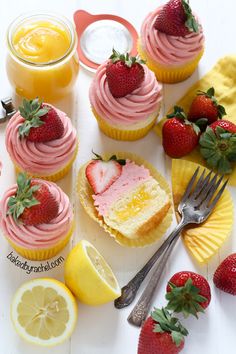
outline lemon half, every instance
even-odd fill
[[[75,299],[68,288],[62,283],[56,280],[47,278],[41,278],[39,279],[35,279],[25,283],[18,289],[13,299],[11,309],[11,317],[15,328],[18,334],[24,339],[34,344],[45,346],[51,346],[59,344],[69,338],[73,331],[77,320],[77,305]]]
[[[120,296],[121,292],[119,285],[110,267],[104,259],[92,244],[85,240],[81,240],[70,252],[65,262],[65,282],[68,287],[82,303],[90,305],[98,305],[106,303],[115,299]]]

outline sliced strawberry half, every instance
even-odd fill
[[[125,160],[119,159],[114,155],[107,161],[104,161],[100,155],[95,154],[96,158],[91,161],[86,168],[86,171],[85,171],[87,179],[93,190],[95,194],[101,194],[111,186],[120,176],[122,171],[122,167],[126,162]]]

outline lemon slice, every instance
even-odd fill
[[[90,305],[100,305],[111,301],[120,296],[121,292],[119,285],[110,267],[92,244],[85,240],[81,240],[70,252],[65,262],[65,282],[68,287],[81,302]]]
[[[47,278],[41,278],[39,279],[35,279],[25,283],[18,289],[13,299],[11,309],[11,317],[15,328],[18,334],[24,339],[35,344],[45,346],[51,346],[59,344],[70,337],[75,326],[77,318],[77,305],[75,299],[68,288],[62,283],[56,280]]]
[[[222,195],[211,214],[205,222],[199,225],[191,226],[185,228],[182,234],[185,245],[193,257],[201,264],[207,263],[218,251],[229,235],[232,229],[233,221],[233,204],[232,199],[228,190],[225,190]],[[172,189],[175,208],[176,211],[179,202],[185,190],[188,183],[194,172],[199,165],[190,161],[180,160],[172,160]],[[199,177],[204,168],[203,166],[200,166]],[[209,170],[205,169],[208,173]]]

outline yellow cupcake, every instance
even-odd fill
[[[157,29],[155,22],[164,6],[160,6],[146,16],[143,22],[140,33],[140,37],[138,41],[138,52],[142,59],[146,61],[147,66],[155,73],[157,80],[166,83],[176,83],[187,79],[195,70],[204,52],[204,37],[202,28],[195,16],[192,15],[191,9],[189,9],[189,13],[187,16],[188,23],[194,23],[188,34],[183,36],[179,35],[170,35]]]
[[[112,213],[114,212],[119,219],[121,210],[125,222],[119,221],[116,228],[111,226],[115,224],[114,215],[107,215],[107,219],[105,221],[103,217],[99,216],[98,212],[94,205],[93,192],[86,178],[85,171],[87,164],[81,167],[78,176],[78,190],[80,201],[86,211],[90,217],[102,226],[104,230],[108,232],[119,244],[130,247],[141,247],[150,244],[154,242],[164,235],[171,223],[172,219],[172,208],[170,207],[171,195],[169,187],[166,181],[156,170],[153,166],[143,159],[134,154],[123,152],[115,153],[118,159],[127,159],[139,166],[144,166],[144,168],[149,170],[151,177],[152,185],[154,180],[156,181],[154,188],[147,183],[140,184],[145,190],[140,189],[137,185],[138,189],[132,197],[131,193],[126,193],[131,197],[125,201],[119,199],[120,203],[117,204],[119,210],[113,209]],[[146,210],[146,206],[151,205],[151,200],[155,200],[159,188],[162,190],[166,197],[164,197],[159,209],[155,211],[148,208]],[[124,202],[131,207],[134,215],[126,215],[125,206]],[[126,229],[125,235],[122,233],[123,227],[121,226],[129,221],[130,220],[130,227]],[[144,210],[145,219],[139,219],[138,217],[140,210]],[[109,159],[114,153],[103,155],[103,159]],[[137,223],[131,222],[132,216],[134,220],[138,220]]]
[[[104,134],[113,139],[131,141],[139,139],[145,136],[153,127],[159,114],[162,98],[162,85],[158,83],[153,72],[145,65],[141,63],[144,75],[143,79],[139,86],[130,93],[120,97],[115,97],[111,92],[106,72],[107,66],[107,62],[100,65],[90,86],[89,95],[92,111],[98,123],[99,128]],[[132,80],[132,77],[127,77],[127,80]],[[120,59],[119,52],[117,54]]]
[[[158,80],[164,83],[168,83],[170,84],[180,82],[185,80],[192,75],[194,71],[195,71],[202,56],[203,56],[204,50],[201,51],[194,60],[192,60],[185,64],[184,65],[176,66],[170,67],[172,66],[165,66],[158,63],[151,58],[142,46],[139,39],[138,44],[138,51],[142,59],[146,61],[147,66],[155,73],[157,80]]]
[[[98,123],[100,130],[106,135],[111,138],[116,140],[131,141],[137,140],[146,136],[151,129],[152,129],[156,122],[157,117],[159,113],[155,113],[153,118],[149,119],[147,119],[151,122],[147,125],[133,130],[125,129],[121,129],[117,127],[110,124],[97,114],[97,113],[93,107],[92,111]]]
[[[37,199],[26,186],[29,180],[24,178],[22,175],[19,175],[17,181],[18,186],[14,185],[6,191],[0,203],[0,210],[1,214],[0,225],[3,234],[14,249],[25,258],[33,260],[43,260],[48,259],[54,256],[64,248],[72,235],[74,227],[73,216],[73,211],[68,196],[55,183],[37,179],[34,180],[35,184],[46,186],[53,197],[58,206],[58,211],[56,217],[53,213],[52,219],[46,223],[41,223],[33,225],[27,225],[20,219],[22,212],[17,216],[18,210],[16,207],[15,199],[16,193],[21,187],[21,193],[19,198],[22,196],[22,204],[26,209],[25,201],[30,202],[32,207],[34,207],[31,201]],[[23,198],[27,194],[27,199]]]
[[[39,178],[51,181],[57,181],[66,175],[69,171],[76,157],[78,149],[78,142],[75,129],[70,119],[66,114],[55,107],[46,103],[41,103],[37,97],[36,99],[32,100],[23,99],[22,105],[7,124],[5,138],[6,148],[14,164],[17,173],[22,172],[26,172],[30,177]],[[52,119],[56,119],[55,126],[59,128],[55,130],[55,135],[51,124],[47,126],[48,119]],[[47,137],[46,141],[40,141],[42,135]],[[46,129],[42,131],[39,129]]]

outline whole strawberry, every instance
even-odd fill
[[[169,281],[167,287],[167,291],[166,298],[168,302],[167,308],[177,313],[183,313],[186,318],[190,314],[191,314],[197,317],[198,312],[203,312],[205,308],[207,308],[210,302],[211,298],[211,292],[210,287],[206,279],[202,275],[189,271],[182,271],[173,275]]]
[[[126,55],[119,53],[113,49],[113,52],[109,59],[110,59],[107,65],[106,70],[106,75],[109,88],[112,95],[117,98],[126,96],[126,95],[131,93],[140,86],[144,78],[145,74],[144,69],[142,65],[144,61],[136,57],[130,57],[128,53]]]
[[[111,156],[109,160],[104,161],[100,155],[94,153],[95,157],[91,162],[87,165],[85,173],[88,181],[92,188],[95,194],[99,194],[102,193],[110,187],[120,176],[122,172],[122,165],[125,165],[126,161],[121,159],[117,159],[116,155]]]
[[[222,118],[226,113],[225,108],[221,105],[219,105],[215,96],[215,91],[213,87],[210,87],[206,92],[202,91],[198,91],[197,95],[192,102],[191,106],[190,107],[188,115],[188,119],[193,122],[202,121],[205,126],[210,124]]]
[[[184,336],[188,336],[188,331],[183,327],[178,319],[173,317],[168,311],[167,309],[164,308],[160,309],[155,309],[148,318],[143,325],[139,336],[138,353],[136,354],[177,354],[183,349],[184,345]]]
[[[230,255],[219,265],[214,274],[213,281],[216,287],[225,292],[234,295],[236,295],[236,253],[234,253]]]
[[[211,168],[215,168],[219,173],[223,174],[232,173],[232,164],[236,162],[236,125],[230,121],[221,119],[211,124],[201,136],[199,141],[200,147],[201,145],[200,152],[201,154]]]
[[[154,24],[154,28],[161,32],[165,33],[169,35],[178,36],[185,36],[192,32],[198,32],[199,28],[199,25],[196,19],[192,13],[188,0],[171,0],[165,4],[159,13]]]
[[[167,116],[168,120],[164,124],[162,130],[162,142],[164,150],[169,157],[175,158],[179,158],[184,156],[188,154],[198,145],[200,130],[195,124],[188,121],[184,112],[181,107],[175,106],[173,113]]]
[[[45,184],[41,184],[39,180],[32,180],[27,178],[26,174],[20,173],[17,179],[17,185],[18,187],[15,196],[9,198],[8,203],[8,215],[12,215],[16,222],[21,222],[26,225],[35,225],[49,222],[53,219],[58,215],[59,206],[56,200]]]
[[[41,103],[37,97],[36,99],[32,100],[23,99],[23,106],[19,107],[20,114],[25,120],[19,128],[19,132],[20,138],[25,137],[27,141],[38,142],[45,142],[61,138],[64,132],[64,127],[62,122],[55,109],[50,106],[46,104]]]

